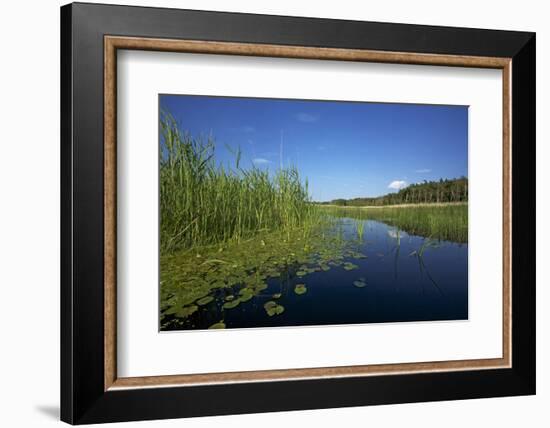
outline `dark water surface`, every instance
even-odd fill
[[[298,326],[340,324],[446,320],[463,320],[468,318],[468,245],[445,241],[437,241],[418,236],[413,236],[378,221],[364,220],[364,233],[361,241],[357,238],[357,220],[349,218],[340,219],[344,238],[356,242],[355,249],[368,257],[359,259],[343,259],[357,265],[355,269],[347,270],[342,266],[332,266],[330,270],[313,272],[301,277],[296,276],[296,271],[289,271],[279,278],[267,279],[268,288],[259,295],[231,309],[222,309],[224,290],[219,290],[215,300],[190,316],[177,330],[194,329],[205,329],[223,319],[227,328]],[[265,302],[274,301],[285,308],[280,315],[268,316],[264,307]],[[305,284],[308,292],[299,295],[294,292],[296,284]],[[272,298],[280,292],[280,298]]]

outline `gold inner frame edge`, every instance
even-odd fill
[[[431,54],[298,46],[168,39],[110,36],[104,36],[104,390],[202,385],[209,384],[275,381],[405,374],[412,373],[454,371],[506,368],[511,367],[511,330],[512,326],[511,303],[511,211],[511,186],[512,182],[511,157],[511,58]],[[427,362],[365,365],[235,372],[117,378],[116,355],[117,326],[116,321],[116,176],[116,97],[117,79],[116,66],[118,49],[247,56],[405,64],[450,66],[501,69],[503,85],[503,238],[503,320],[502,324],[503,346],[501,358]]]

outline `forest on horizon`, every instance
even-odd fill
[[[432,181],[424,181],[420,183],[412,184],[396,192],[376,197],[361,197],[350,199],[336,199],[324,202],[317,202],[318,204],[325,205],[352,206],[381,206],[403,204],[434,203],[443,203],[464,202],[468,202],[468,179],[464,177],[452,179],[443,179]]]

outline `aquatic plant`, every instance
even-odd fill
[[[295,167],[280,169],[272,174],[254,166],[245,170],[241,165],[241,151],[234,150],[235,161],[232,166],[217,164],[214,157],[216,148],[214,137],[195,137],[184,131],[169,113],[162,111],[160,119],[161,145],[160,158],[160,248],[162,254],[172,253],[178,250],[246,239],[262,231],[285,231],[288,239],[298,233],[306,236],[311,226],[319,222],[319,212],[309,198],[307,181],[303,181]]]
[[[363,241],[364,229],[365,224],[363,220],[357,220],[356,223],[357,234],[360,242],[362,242]]]
[[[353,282],[353,285],[358,288],[362,288],[366,286],[366,280],[364,277],[360,277],[359,279]]]
[[[358,268],[358,266],[357,265],[350,262],[345,262],[343,265],[343,267],[344,269],[350,271],[348,270],[353,270]]]
[[[296,284],[294,291],[296,294],[301,295],[306,293],[307,292],[307,288],[305,284]]]
[[[283,313],[285,308],[281,305],[280,305],[273,301],[270,301],[264,304],[264,308],[269,316],[279,315]]]
[[[336,232],[321,227],[313,230],[305,240],[300,235],[287,239],[285,232],[259,232],[256,237],[238,242],[232,241],[222,245],[212,245],[161,255],[160,262],[161,285],[160,290],[160,307],[161,329],[165,330],[182,324],[190,315],[180,316],[182,309],[194,305],[193,317],[198,317],[210,311],[217,312],[225,310],[234,311],[241,304],[257,297],[281,298],[283,290],[273,293],[275,290],[263,293],[268,287],[267,283],[269,279],[280,278],[281,283],[287,281],[299,272],[302,277],[317,272],[329,271],[331,267],[344,266],[344,258],[359,259],[367,257],[355,249],[352,242],[340,240]],[[357,266],[350,263],[351,270]]]
[[[393,207],[341,207],[321,206],[324,212],[337,217],[348,217],[380,221],[413,235],[417,235],[440,240],[447,240],[459,243],[468,243],[468,203],[448,204],[407,206]]]
[[[226,328],[226,324],[222,321],[216,323],[210,326],[209,329],[224,329]]]

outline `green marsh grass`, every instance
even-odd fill
[[[297,169],[293,167],[279,170],[272,174],[256,167],[245,169],[241,167],[241,155],[239,149],[235,153],[235,163],[230,167],[216,164],[214,139],[210,136],[205,138],[195,137],[183,132],[172,116],[163,112],[160,121],[161,140],[160,183],[160,245],[162,254],[169,254],[179,250],[220,243],[248,239],[261,232],[284,231],[289,238],[298,230],[304,235],[310,230],[309,226],[319,221],[319,211],[310,201],[307,184],[302,182]]]
[[[321,208],[329,214],[338,217],[347,217],[380,221],[411,234],[462,243],[468,243],[468,203],[456,204],[421,205],[393,207],[389,206],[380,208],[376,207],[337,207],[331,206]]]
[[[364,227],[365,225],[363,220],[361,219],[360,219],[356,221],[356,228],[359,241],[361,242],[363,241],[364,231]]]

